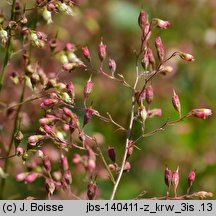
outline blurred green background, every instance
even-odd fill
[[[191,53],[197,61],[190,63],[182,61],[177,57],[169,62],[174,68],[174,72],[167,76],[158,76],[152,83],[155,90],[155,97],[151,107],[162,108],[163,115],[147,121],[146,126],[146,131],[150,131],[158,127],[165,122],[167,118],[177,119],[177,114],[171,104],[172,92],[174,87],[180,98],[183,114],[194,108],[204,107],[213,109],[213,116],[204,121],[192,117],[177,125],[168,127],[165,131],[144,139],[137,144],[141,150],[135,149],[133,155],[129,158],[132,168],[130,172],[123,175],[117,194],[115,199],[130,199],[134,198],[143,191],[147,192],[146,197],[159,196],[164,196],[166,192],[163,175],[165,163],[173,170],[179,165],[180,169],[180,179],[178,194],[186,193],[187,183],[187,176],[190,170],[197,169],[197,177],[191,191],[199,191],[204,190],[216,193],[216,136],[215,132],[216,124],[215,118],[216,94],[216,1],[212,0],[144,0],[140,1],[114,0],[79,0],[80,6],[75,17],[70,17],[58,14],[54,16],[54,24],[49,27],[43,26],[39,28],[45,32],[51,34],[59,33],[59,38],[66,42],[70,42],[80,45],[87,45],[91,52],[94,64],[98,66],[97,47],[102,36],[108,50],[108,56],[116,60],[117,64],[117,73],[123,74],[129,83],[133,83],[135,76],[135,63],[134,50],[139,50],[140,36],[140,30],[136,20],[142,7],[149,14],[149,18],[157,17],[172,22],[172,27],[165,30],[155,30],[151,42],[154,50],[154,37],[160,34],[168,54],[178,50]],[[129,119],[130,105],[130,90],[93,72],[92,76],[95,86],[91,99],[94,101],[94,108],[99,110],[101,114],[111,113],[113,119],[126,127]],[[101,147],[109,161],[106,153],[108,146],[115,146],[117,153],[117,163],[121,163],[125,140],[124,132],[116,131],[116,127],[94,118],[86,128],[87,133],[100,135],[102,142]],[[29,186],[17,182],[12,178],[7,185],[7,194],[18,194],[15,198],[23,198],[28,195],[44,198],[44,189],[34,190],[41,184],[40,180]],[[88,71],[76,71],[71,74],[62,75],[61,80],[71,79],[77,91],[82,93],[82,87],[92,72]],[[74,181],[72,187],[79,196],[86,191],[85,173],[80,174],[71,164]],[[97,182],[100,192],[98,196],[102,199],[109,199],[112,189],[112,184],[105,179],[99,177]],[[26,134],[32,134],[37,128],[37,120],[41,113],[34,111],[34,118],[31,118],[32,128],[26,130]],[[60,65],[51,66],[48,52],[46,61],[41,60],[41,64],[49,71],[59,69]],[[136,139],[141,133],[140,125],[134,124],[132,139]],[[67,157],[72,158],[73,152],[69,152]]]

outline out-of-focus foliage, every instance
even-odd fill
[[[49,34],[57,34],[62,41],[75,43],[80,46],[88,45],[92,55],[93,62],[99,64],[97,57],[97,47],[102,37],[108,49],[109,56],[117,61],[117,73],[124,75],[129,82],[133,83],[135,76],[135,61],[134,50],[138,50],[140,41],[140,30],[136,20],[142,7],[150,16],[168,20],[174,25],[166,30],[158,30],[154,35],[160,34],[164,42],[168,54],[177,49],[194,54],[196,61],[191,63],[179,61],[178,56],[171,61],[175,71],[170,76],[159,76],[151,83],[155,90],[155,97],[151,107],[163,108],[163,116],[146,121],[146,130],[149,131],[162,125],[168,118],[177,119],[177,114],[173,108],[171,100],[173,87],[180,97],[183,114],[194,108],[207,107],[213,109],[213,116],[205,121],[198,119],[190,118],[179,124],[168,127],[165,131],[139,141],[138,145],[141,150],[136,149],[130,159],[132,170],[128,173],[124,174],[117,193],[116,199],[130,199],[135,197],[143,191],[147,191],[147,196],[163,196],[166,192],[163,175],[165,164],[174,170],[179,164],[180,170],[180,180],[178,194],[185,193],[187,185],[187,176],[190,170],[197,169],[197,177],[191,191],[205,190],[216,193],[215,175],[216,165],[216,136],[215,132],[216,124],[214,113],[216,105],[216,75],[216,2],[212,0],[141,0],[137,1],[117,0],[79,0],[80,6],[75,17],[70,17],[62,15],[54,15],[54,23],[48,27],[41,25],[40,29]],[[102,76],[90,71],[77,70],[69,74],[61,74],[61,80],[73,80],[78,95],[82,96],[82,87],[91,74],[95,85],[94,91],[91,98],[94,102],[94,108],[100,110],[105,116],[108,111],[116,121],[126,126],[128,122],[130,107],[130,93],[127,88],[118,85]],[[105,153],[110,145],[117,149],[117,163],[121,163],[125,142],[125,133],[118,130],[113,126],[93,118],[91,124],[87,125],[87,131],[101,137],[102,141],[101,148]],[[30,195],[41,198],[45,196],[45,191],[40,188],[40,180],[30,185],[25,185],[16,182],[14,178],[10,178],[6,190],[9,198],[23,198]],[[31,116],[29,124],[24,130],[26,136],[32,134],[38,126],[38,119],[41,115],[38,108],[39,104],[33,101],[31,105],[25,105],[23,109]],[[60,70],[60,65],[53,62],[48,53],[34,52],[35,56],[39,57],[39,62],[45,69],[47,73]],[[74,193],[79,194],[86,192],[85,174],[77,174],[73,164],[72,168]],[[104,179],[98,177],[98,184],[101,199],[108,199],[112,189],[112,184]],[[13,93],[11,89],[10,98],[8,92],[4,89],[4,100],[17,102],[20,91],[19,86]],[[21,167],[21,161],[16,159],[8,173],[13,176],[14,166]],[[133,132],[133,137],[138,137],[142,131],[136,123]],[[3,11],[7,11],[7,6],[2,0],[0,4]],[[3,52],[1,47],[0,52],[0,64],[2,64]],[[12,85],[8,77],[6,84],[9,89]],[[3,132],[10,135],[11,131],[3,127]],[[73,150],[68,153],[72,163]],[[15,67],[19,67],[18,55]],[[1,118],[1,121],[10,121],[5,118]],[[45,24],[42,18],[40,22]],[[32,14],[31,20],[35,19]]]

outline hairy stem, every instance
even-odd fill
[[[131,109],[130,118],[129,127],[127,131],[126,140],[125,149],[123,158],[119,174],[115,184],[111,195],[110,200],[113,200],[117,191],[117,189],[119,185],[120,181],[122,177],[123,172],[125,163],[127,158],[127,154],[129,145],[129,142],[133,125],[134,120],[135,106],[136,99],[135,96],[135,90],[137,86],[139,78],[139,74],[138,63],[139,56],[136,56],[136,77],[135,82],[133,87],[131,103]]]

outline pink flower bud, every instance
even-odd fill
[[[114,75],[114,74],[116,70],[116,64],[115,60],[111,59],[109,59],[109,68],[112,75],[113,77]]]
[[[24,181],[26,177],[28,174],[27,172],[23,173],[20,173],[16,175],[16,180],[19,181]]]
[[[39,119],[39,123],[42,125],[46,125],[47,124],[53,123],[55,119],[55,117],[53,118],[43,118]]]
[[[124,167],[124,169],[122,169],[126,172],[129,172],[131,168],[131,165],[129,161],[126,161]]]
[[[212,115],[212,110],[210,109],[203,108],[201,109],[193,109],[191,112],[192,115],[198,118],[202,119],[206,119],[208,117]]]
[[[62,108],[64,109],[62,109],[65,115],[71,118],[75,117],[74,116],[73,112],[69,109],[65,107]]]
[[[50,158],[47,156],[46,155],[43,159],[43,165],[47,172],[49,173],[51,170],[51,165]]]
[[[95,183],[92,182],[88,184],[87,189],[87,195],[89,200],[94,200],[95,199],[97,187]]]
[[[86,83],[84,90],[84,96],[87,97],[91,94],[94,83],[91,81],[91,77]]]
[[[66,170],[63,175],[65,181],[69,186],[72,182],[72,178],[71,171],[70,170]]]
[[[141,11],[138,18],[138,23],[141,29],[144,29],[144,27],[147,21],[147,14],[143,11]]]
[[[155,68],[156,62],[155,64],[155,59],[152,51],[149,47],[147,51],[148,53],[149,62],[153,69]]]
[[[44,158],[44,154],[42,150],[37,150],[36,155],[40,158]]]
[[[73,63],[65,63],[65,65],[64,63],[62,67],[64,71],[70,71],[74,69],[77,65]]]
[[[164,173],[164,177],[165,183],[167,186],[168,187],[171,185],[172,175],[171,169],[170,171],[167,166]]]
[[[154,94],[154,93],[153,89],[151,85],[149,85],[146,89],[146,100],[149,105],[153,100]]]
[[[177,189],[179,182],[179,167],[177,167],[177,169],[173,171],[172,178],[172,180],[171,180],[174,190],[174,197],[178,196],[177,195]]]
[[[28,138],[28,143],[36,143],[43,139],[45,137],[41,135],[33,135]]]
[[[74,86],[72,82],[69,82],[66,86],[67,91],[68,93],[72,98],[73,100],[75,97],[75,90]]]
[[[165,49],[161,39],[159,35],[155,40],[155,44],[157,51],[158,57],[161,63],[163,62],[165,54]]]
[[[188,187],[187,192],[189,195],[190,189],[192,185],[195,180],[195,176],[196,176],[195,170],[194,170],[190,171],[190,172],[188,176]]]
[[[48,4],[47,2],[47,10],[51,12],[55,10],[56,8],[55,4],[53,2],[49,2]]]
[[[87,108],[85,111],[84,119],[83,126],[84,127],[89,121],[92,117],[95,112],[96,111],[90,108]]]
[[[179,98],[174,89],[173,88],[173,93],[172,102],[173,106],[177,111],[179,114],[180,116],[181,114],[181,106]]]
[[[98,49],[98,53],[100,61],[103,62],[103,61],[106,57],[106,44],[105,46],[101,40],[100,46],[99,44]]]
[[[43,126],[45,132],[48,134],[52,134],[53,132],[52,128],[50,126],[46,125]]]
[[[23,148],[21,147],[17,147],[16,152],[17,155],[19,156],[23,155],[24,151],[25,152]]]
[[[195,60],[193,56],[191,54],[180,52],[179,55],[183,60],[188,61],[194,61]]]
[[[65,51],[70,51],[75,50],[75,45],[71,43],[66,43],[65,48],[64,47]]]
[[[87,167],[90,173],[92,173],[95,168],[96,168],[96,164],[94,160],[92,159],[91,158],[88,162],[88,166]]]
[[[30,173],[30,174],[26,176],[25,181],[27,183],[33,183],[31,182],[35,181],[38,176],[36,173]]]
[[[50,99],[45,99],[43,102],[43,103],[45,106],[49,106],[54,105],[57,101],[58,100]]]
[[[143,89],[143,90],[136,93],[137,101],[138,105],[144,104],[143,103],[146,98],[146,89]]]
[[[115,149],[112,147],[108,147],[108,155],[109,157],[112,161],[114,164],[116,161],[116,156]]]
[[[82,159],[80,155],[78,154],[74,154],[73,157],[73,162],[74,164],[78,164],[83,161],[82,160]]]
[[[166,29],[166,28],[171,26],[171,22],[162,20],[160,19],[154,19],[156,22],[156,26],[162,29]]]
[[[82,49],[82,53],[85,58],[89,61],[91,61],[91,58],[90,53],[88,47],[83,47]]]
[[[61,155],[61,166],[63,171],[65,171],[69,169],[69,165],[68,162],[67,157],[66,157],[63,155]]]
[[[70,126],[68,124],[64,124],[63,127],[63,129],[65,132],[70,130]]]
[[[155,108],[157,109],[148,110],[148,118],[152,118],[156,116],[162,116],[162,110],[159,108]]]

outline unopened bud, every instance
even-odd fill
[[[141,105],[142,106],[138,107],[138,115],[142,121],[143,122],[145,122],[147,117],[147,112],[145,106]]]
[[[74,115],[72,111],[66,107],[62,107],[64,108],[62,109],[64,114],[69,117],[72,118],[74,117]]]
[[[192,185],[195,180],[195,176],[196,176],[195,170],[194,170],[190,171],[190,172],[188,176],[188,185],[187,194],[189,194],[190,190],[190,189]]]
[[[146,98],[146,88],[141,91],[137,92],[136,97],[137,97],[137,101],[138,105],[144,104],[143,103]]]
[[[172,103],[174,108],[176,109],[180,116],[181,116],[181,106],[179,98],[174,89],[173,88],[173,92]]]
[[[149,47],[147,51],[148,54],[149,62],[152,68],[154,69],[156,64],[153,52],[152,51]]]
[[[169,74],[173,71],[173,67],[169,66],[167,66],[161,65],[159,72],[160,73],[163,75],[165,75]]]
[[[93,171],[96,167],[96,165],[95,160],[91,159],[89,159],[87,167],[90,173],[94,172]]]
[[[84,95],[86,98],[92,93],[92,89],[94,84],[91,80],[91,77],[86,83],[84,90]]]
[[[91,182],[91,183],[88,184],[87,189],[87,195],[89,200],[94,200],[96,195],[96,192],[97,188],[96,183]]]
[[[109,59],[109,68],[112,75],[113,77],[114,75],[114,74],[116,70],[116,64],[115,60],[111,59]]]
[[[17,156],[22,156],[25,151],[24,150],[22,147],[17,147],[16,152]]]
[[[109,157],[112,161],[114,164],[116,161],[116,155],[114,147],[108,147],[108,155]]]
[[[53,22],[52,19],[52,13],[46,8],[48,7],[44,7],[43,12],[42,14],[44,19],[47,23],[47,24],[51,24]]]
[[[26,177],[28,174],[27,172],[23,172],[25,173],[20,173],[16,175],[16,180],[19,181],[24,181]]]
[[[56,5],[59,11],[68,15],[73,16],[75,15],[74,12],[70,6],[66,4],[61,2],[57,2]]]
[[[158,57],[161,63],[163,62],[165,54],[165,49],[161,39],[159,35],[155,40],[155,46],[157,50]]]
[[[71,71],[77,67],[77,64],[73,63],[65,63],[64,65],[63,63],[62,69],[65,71]]]
[[[37,150],[36,155],[38,156],[36,157],[43,158],[44,158],[44,154],[42,150]]]
[[[212,110],[210,109],[203,108],[201,109],[193,109],[191,112],[192,115],[196,117],[201,119],[205,119],[212,115]]]
[[[177,167],[177,169],[173,171],[171,183],[172,183],[174,190],[174,197],[178,196],[177,195],[177,189],[179,182],[179,167]]]
[[[39,123],[42,125],[45,125],[50,124],[54,122],[56,118],[55,117],[53,118],[43,118],[39,119]]]
[[[57,103],[57,100],[53,99],[45,99],[43,102],[44,106],[49,107],[47,106],[51,106]]]
[[[98,54],[101,62],[103,62],[103,61],[106,57],[106,44],[105,46],[101,40],[100,46],[99,44],[98,49]]]
[[[167,29],[166,28],[171,26],[171,22],[162,20],[160,19],[156,19],[152,20],[155,21],[156,27],[163,29]]]
[[[27,183],[33,183],[31,182],[35,181],[38,176],[36,173],[30,173],[30,174],[26,176],[25,181]]]
[[[74,154],[73,157],[73,162],[74,164],[78,164],[83,161],[82,160],[82,159],[80,155],[78,154]]]
[[[75,51],[75,45],[72,43],[66,43],[65,48],[64,47],[65,51],[69,52],[67,51]]]
[[[43,126],[45,132],[48,134],[52,134],[53,132],[52,128],[50,126],[46,125]]]
[[[15,134],[15,139],[18,143],[22,142],[22,141],[24,137],[21,131],[17,131],[16,136]]]
[[[123,171],[128,172],[130,171],[131,167],[131,165],[129,161],[126,161],[124,165]]]
[[[159,108],[154,108],[156,109],[148,110],[148,118],[152,118],[156,116],[162,116],[162,110]]]
[[[143,11],[141,11],[138,18],[138,23],[141,29],[144,29],[144,27],[147,21],[147,14]]]
[[[50,158],[47,156],[46,155],[43,159],[43,165],[47,172],[49,173],[51,170],[51,165]]]
[[[61,157],[61,166],[63,171],[65,171],[69,169],[69,166],[68,162],[67,157],[66,158],[63,154]]]
[[[48,4],[47,2],[47,10],[51,12],[55,10],[56,8],[55,4],[53,2],[49,2]]]
[[[146,100],[149,105],[153,100],[154,94],[153,88],[150,84],[146,89]]]
[[[69,82],[66,86],[66,88],[68,93],[71,97],[73,100],[75,97],[75,90],[74,86],[72,82]]]
[[[85,111],[84,119],[83,123],[83,127],[87,124],[92,117],[95,112],[96,111],[90,108],[87,108]]]
[[[82,49],[82,53],[85,58],[89,61],[91,61],[91,57],[90,52],[88,48],[89,47],[83,47]]]
[[[28,142],[29,144],[33,143],[37,143],[38,142],[44,138],[44,136],[40,135],[33,135],[28,138]]]
[[[70,170],[66,170],[63,175],[65,181],[69,186],[72,182],[72,178],[71,171]]]
[[[183,60],[188,61],[194,61],[195,60],[193,56],[191,54],[180,52],[179,55]]]

